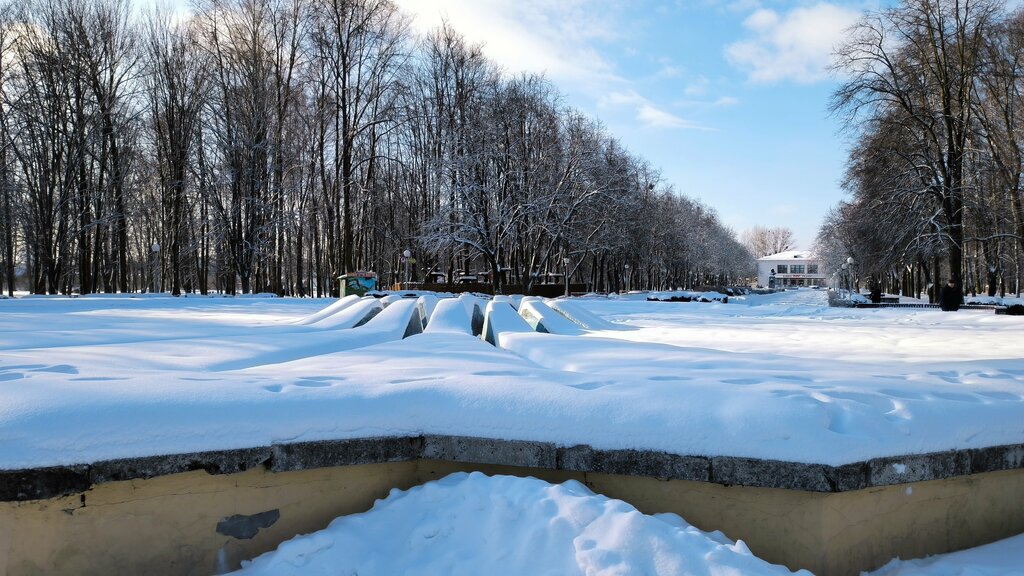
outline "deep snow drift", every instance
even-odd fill
[[[481,575],[642,575],[777,576],[793,574],[787,568],[770,564],[752,555],[742,541],[734,543],[719,532],[705,533],[673,514],[644,515],[625,502],[597,495],[575,480],[555,485],[536,479],[459,473],[404,491],[395,490],[366,513],[340,517],[323,530],[282,543],[277,550],[258,557],[235,574],[247,576],[265,576],[357,574],[361,576],[414,574],[422,576]]]
[[[793,574],[785,567],[770,564],[754,556],[741,541],[734,543],[720,532],[705,533],[674,514],[644,515],[625,502],[596,495],[575,480],[556,485],[532,478],[459,473],[404,491],[394,490],[368,512],[340,517],[323,530],[284,542],[278,548],[244,564],[238,576],[266,576],[358,574],[362,576],[421,575],[628,575],[666,575],[749,576]],[[918,560],[895,560],[867,576],[1024,576],[1024,534],[977,548]]]
[[[438,304],[445,321],[436,329],[404,339],[415,302],[398,300],[358,328],[348,328],[358,301],[321,317],[316,314],[335,301],[244,298],[29,298],[0,301],[0,470],[83,463],[105,459],[258,446],[281,442],[429,433],[590,445],[602,449],[651,449],[686,455],[742,456],[835,465],[877,457],[1024,442],[1024,354],[1021,318],[976,311],[952,313],[911,309],[828,309],[823,291],[804,290],[732,300],[727,304],[646,302],[642,298],[578,299],[550,304],[579,312],[593,329],[570,335],[522,331],[528,323],[509,317],[498,348],[466,333],[476,302],[464,298],[465,316]]]

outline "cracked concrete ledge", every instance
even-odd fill
[[[388,437],[284,443],[263,447],[109,460],[88,464],[15,470],[0,470],[0,501],[21,501],[38,500],[84,492],[95,484],[153,477],[198,470],[214,474],[231,474],[259,466],[278,472],[351,465],[427,460],[612,474],[670,480],[689,480],[709,483],[829,493],[845,492],[874,487],[950,478],[972,474],[1024,468],[1024,444],[880,458],[838,466],[735,457],[686,456],[646,450],[601,450],[584,445],[557,447],[554,443],[436,435],[408,437]]]

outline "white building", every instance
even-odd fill
[[[824,267],[821,261],[812,257],[810,252],[793,250],[766,256],[758,259],[758,286],[765,287],[809,286],[826,286],[826,275]]]

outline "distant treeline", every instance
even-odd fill
[[[866,14],[839,50],[838,71],[844,83],[834,96],[834,109],[844,115],[856,136],[844,183],[853,198],[834,209],[820,232],[819,244],[834,264],[852,254],[861,279],[872,276],[890,290],[912,295],[952,278],[971,292],[1019,292],[1024,274],[1024,198],[1024,11],[1009,12],[1008,3],[1001,0],[904,0],[891,8]]]
[[[340,274],[359,269],[377,271],[384,284],[403,279],[405,249],[413,253],[412,279],[453,281],[463,274],[484,272],[497,290],[525,290],[568,269],[573,281],[597,290],[731,283],[751,273],[753,259],[709,208],[674,192],[645,161],[630,154],[597,122],[562,104],[559,92],[544,77],[506,74],[446,25],[422,39],[411,35],[408,18],[387,0],[199,0],[189,18],[136,14],[130,0],[29,0],[0,8],[0,209],[1,285],[39,293],[165,291],[271,292],[299,296],[332,294]]]

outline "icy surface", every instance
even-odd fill
[[[825,291],[806,290],[730,299],[728,304],[647,302],[644,295],[545,301],[583,324],[582,335],[518,332],[527,325],[509,304],[502,304],[495,347],[467,333],[465,317],[443,301],[437,304],[438,329],[403,339],[416,299],[399,299],[359,329],[331,326],[330,318],[349,314],[362,300],[317,316],[336,301],[265,298],[21,298],[0,301],[0,469],[73,464],[115,458],[261,446],[281,442],[432,433],[664,451],[687,455],[729,455],[837,465],[881,456],[1024,443],[1024,319],[981,311],[827,308]]]
[[[684,574],[715,576],[737,575],[756,576],[793,574],[788,569],[767,563],[752,555],[742,541],[734,543],[719,532],[704,533],[673,514],[644,515],[625,502],[597,495],[575,480],[556,486],[537,479],[460,473],[404,491],[394,490],[368,512],[338,518],[324,530],[282,543],[277,550],[258,557],[236,574],[259,576],[358,574],[362,576],[407,574],[428,575],[617,575],[634,574],[674,576]]]

